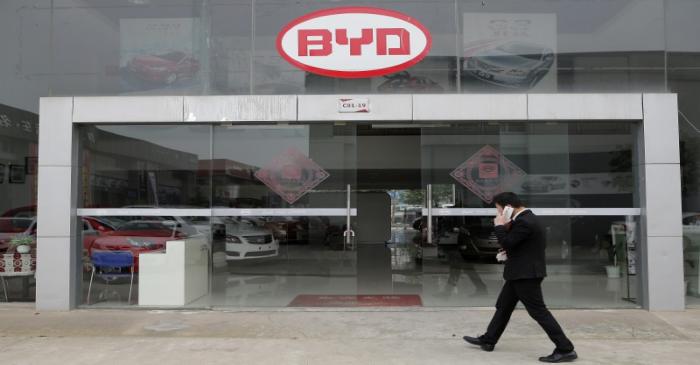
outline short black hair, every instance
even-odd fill
[[[493,199],[494,203],[504,207],[508,205],[512,206],[514,208],[518,208],[523,206],[522,202],[516,194],[512,192],[503,192],[496,195]]]

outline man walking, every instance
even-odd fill
[[[523,206],[517,195],[511,192],[505,192],[494,197],[498,215],[494,218],[495,231],[500,245],[506,256],[504,275],[505,282],[496,304],[496,311],[485,334],[477,337],[463,336],[464,340],[471,344],[479,346],[485,351],[492,351],[503,333],[518,302],[522,302],[528,313],[545,331],[556,347],[552,354],[538,359],[543,362],[555,363],[572,361],[578,358],[572,343],[566,336],[560,326],[545,305],[540,284],[546,275],[545,256],[545,236],[535,214]]]

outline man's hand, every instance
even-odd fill
[[[508,221],[502,213],[497,213],[496,217],[494,219],[494,226],[499,226],[504,225],[509,222]]]

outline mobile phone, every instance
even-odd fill
[[[503,211],[503,215],[509,222],[511,219],[514,211],[513,207],[508,205],[509,206],[504,207]]]

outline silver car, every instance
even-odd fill
[[[536,44],[514,41],[490,49],[484,50],[468,58],[465,63],[465,71],[484,81],[505,87],[529,89],[535,86],[548,72],[554,61],[554,55],[551,49]]]

